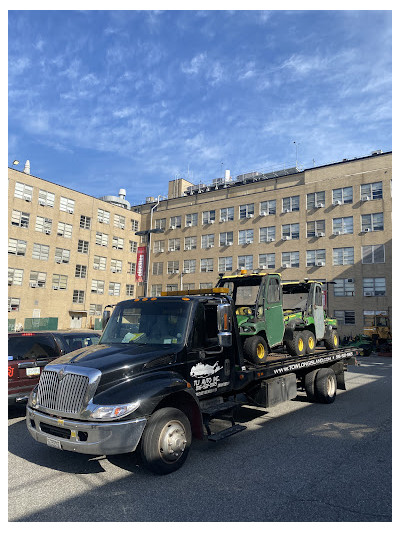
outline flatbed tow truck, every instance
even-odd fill
[[[34,439],[57,449],[95,455],[112,455],[139,450],[145,467],[158,474],[167,474],[180,468],[188,456],[192,437],[217,441],[243,431],[247,427],[235,422],[235,409],[241,405],[254,405],[269,408],[296,397],[299,390],[305,391],[309,400],[329,404],[335,400],[337,389],[345,389],[344,375],[348,364],[356,364],[357,349],[320,350],[300,356],[291,356],[286,353],[270,353],[261,365],[245,359],[236,316],[235,305],[226,287],[205,290],[179,292],[160,297],[131,299],[117,303],[111,316],[104,315],[104,323],[109,318],[98,345],[80,349],[54,360],[44,368],[39,383],[32,392],[27,405],[27,428]],[[217,420],[230,420],[231,426],[219,431],[213,431],[212,427]]]

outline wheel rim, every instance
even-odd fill
[[[298,349],[301,353],[303,351],[304,347],[304,343],[302,338],[301,337],[298,341]]]
[[[308,339],[308,346],[310,350],[313,350],[314,348],[314,340],[312,336],[310,335]]]
[[[186,434],[184,426],[180,421],[174,420],[165,425],[160,435],[159,444],[160,457],[166,462],[171,463],[178,461],[183,454],[187,443]]]
[[[335,384],[333,376],[329,376],[328,380],[327,381],[327,393],[329,397],[333,397],[335,393]]]
[[[338,346],[338,338],[336,334],[334,334],[333,338],[333,342],[335,347]]]
[[[263,359],[265,355],[265,349],[264,347],[260,342],[257,346],[257,356],[259,359]]]

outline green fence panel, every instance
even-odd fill
[[[15,330],[15,325],[16,319],[8,319],[8,332],[16,331]]]
[[[24,331],[34,331],[49,330],[53,331],[58,329],[58,317],[48,317],[46,318],[26,318],[24,324]]]

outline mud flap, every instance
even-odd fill
[[[346,390],[345,380],[344,373],[344,365],[342,361],[338,361],[329,367],[335,372],[337,384],[337,389],[344,390]]]

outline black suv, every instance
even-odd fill
[[[72,351],[98,343],[101,333],[91,330],[70,330],[68,331],[46,331],[11,333],[8,336],[8,393],[9,405],[26,400],[34,386],[38,383],[42,368],[50,361]]]

